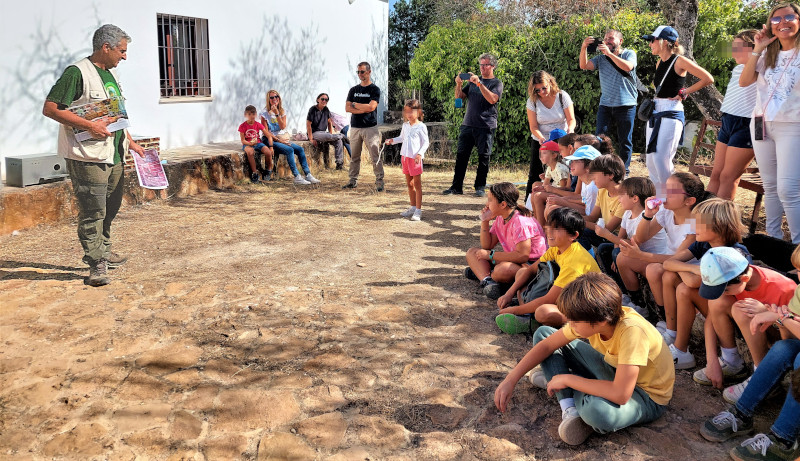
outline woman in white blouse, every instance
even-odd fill
[[[786,216],[793,244],[800,243],[800,156],[796,150],[800,142],[800,35],[800,6],[794,3],[785,3],[772,8],[768,21],[756,35],[754,49],[741,74],[739,81],[741,87],[757,82],[757,96],[751,124],[754,150],[764,187],[767,234],[777,238],[783,238],[781,224],[784,211]]]
[[[555,129],[561,129],[568,133],[573,133],[576,125],[573,102],[568,94],[564,91],[560,90],[554,77],[545,71],[537,71],[532,76],[528,85],[528,99],[526,105],[527,116],[532,139],[531,160],[528,180],[526,188],[526,198],[530,194],[533,182],[540,180],[539,176],[543,173],[543,167],[539,159],[539,148],[542,143],[546,142],[551,131]]]

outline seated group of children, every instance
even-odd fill
[[[480,247],[468,250],[465,276],[480,282],[486,296],[496,300],[499,313],[495,320],[502,332],[533,334],[534,346],[500,385],[494,397],[498,409],[505,411],[515,385],[528,371],[531,383],[557,395],[563,413],[558,435],[568,444],[580,444],[593,432],[606,433],[657,419],[664,413],[672,395],[676,369],[695,368],[695,358],[687,346],[697,311],[705,317],[704,337],[707,366],[693,373],[695,383],[723,388],[723,397],[732,406],[704,424],[700,432],[709,441],[722,441],[753,431],[752,418],[755,408],[788,371],[800,369],[800,291],[795,282],[776,271],[752,264],[752,257],[742,242],[741,213],[734,202],[708,196],[700,179],[691,173],[674,173],[668,180],[664,197],[656,197],[655,185],[646,177],[625,178],[624,164],[614,153],[600,154],[606,138],[566,135],[553,144],[544,143],[541,159],[548,166],[542,183],[535,186],[530,198],[531,209],[517,205],[519,194],[513,183],[498,183],[488,188],[487,203],[481,214]],[[800,403],[788,392],[781,413],[769,433],[750,438],[732,451],[734,459],[796,459],[800,454]],[[750,374],[736,346],[735,332],[739,329],[755,364]],[[646,307],[640,277],[648,283],[656,305],[651,310]],[[567,161],[575,182],[557,172],[559,154]],[[792,254],[792,264],[800,269],[800,246]]]

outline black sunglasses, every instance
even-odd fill
[[[361,75],[359,74],[364,74],[370,71],[363,70],[359,70],[358,69],[357,74]]]
[[[326,102],[330,100],[327,98],[320,98],[321,103],[322,102]]]
[[[278,95],[272,95],[274,96],[270,96],[269,99],[278,99],[281,97]]]
[[[536,89],[534,89],[534,92],[537,94],[548,89],[549,88],[545,86],[545,87],[540,88]]]

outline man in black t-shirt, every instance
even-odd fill
[[[351,127],[348,134],[351,144],[351,160],[349,170],[349,182],[341,188],[351,189],[356,187],[361,165],[361,157],[362,145],[366,144],[371,156],[377,192],[382,192],[384,188],[384,172],[382,160],[380,156],[380,135],[377,125],[377,109],[380,96],[380,88],[371,82],[371,68],[368,62],[360,62],[357,67],[357,73],[361,82],[349,90],[346,103],[346,111],[351,113]]]
[[[455,79],[455,98],[467,99],[467,108],[458,139],[457,156],[453,180],[451,187],[442,192],[446,195],[463,193],[463,182],[473,147],[477,147],[479,160],[474,187],[476,196],[484,196],[494,135],[497,125],[497,107],[503,91],[503,83],[493,75],[497,62],[496,57],[485,52],[478,58],[481,76],[472,74],[466,87],[462,87],[462,79],[457,75]]]
[[[336,169],[338,170],[342,169],[343,161],[343,143],[344,135],[340,133],[333,133],[333,124],[327,104],[329,100],[329,96],[325,93],[322,93],[316,98],[317,104],[309,109],[307,116],[307,133],[309,141],[316,147],[318,147],[318,142],[334,142]]]

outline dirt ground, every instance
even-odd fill
[[[556,435],[561,413],[556,401],[524,380],[518,384],[510,411],[503,416],[493,406],[494,388],[531,346],[524,337],[503,335],[492,321],[497,310],[462,273],[465,250],[478,242],[478,213],[484,200],[471,196],[443,196],[438,193],[449,185],[450,170],[425,172],[423,222],[410,222],[397,216],[408,204],[401,169],[387,166],[387,193],[375,193],[370,169],[362,170],[361,184],[356,191],[341,191],[346,172],[322,172],[322,187],[294,188],[287,180],[265,186],[243,185],[234,190],[125,208],[114,224],[115,250],[130,257],[129,263],[113,271],[113,284],[99,288],[87,287],[74,223],[25,231],[0,240],[0,459],[158,459],[181,460],[258,459],[432,459],[528,459],[555,460],[724,459],[735,442],[714,445],[699,437],[698,426],[725,406],[719,391],[694,384],[690,371],[679,372],[669,413],[652,424],[594,437],[578,448],[565,445]],[[522,172],[491,172],[489,180],[525,181]],[[762,431],[772,422],[763,416],[755,422]],[[781,398],[766,405],[773,417]]]

